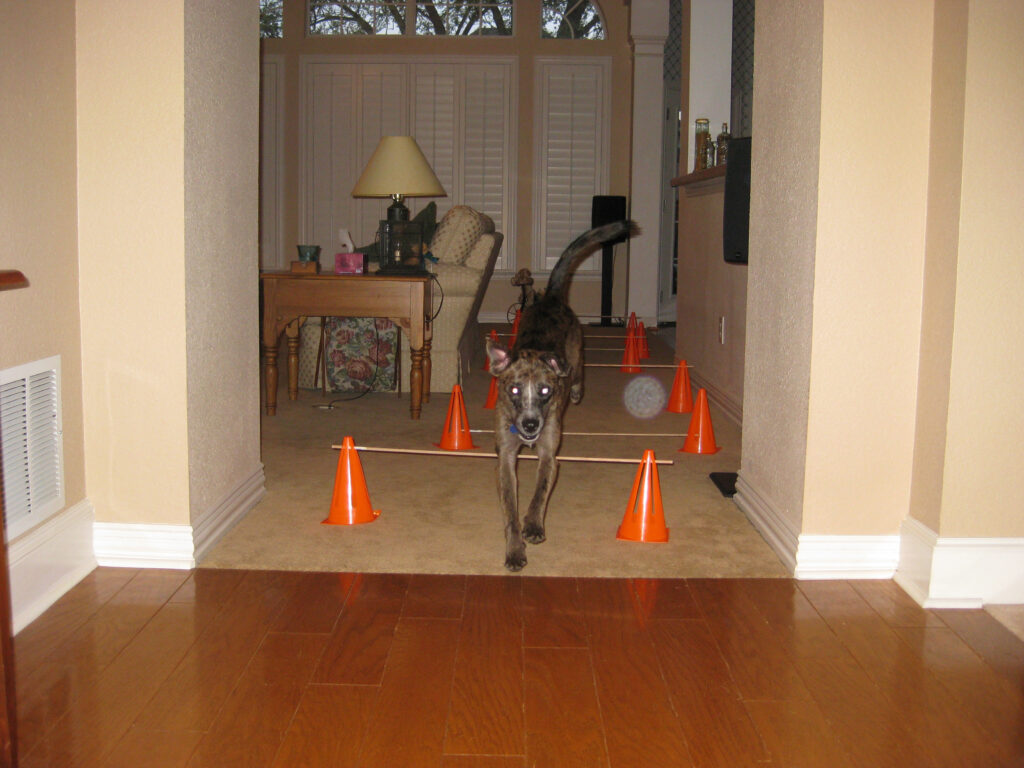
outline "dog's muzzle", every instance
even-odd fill
[[[522,442],[528,445],[533,445],[539,437],[543,424],[542,420],[535,418],[524,418],[517,424],[512,424],[509,429],[520,438]]]

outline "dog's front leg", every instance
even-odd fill
[[[499,501],[505,520],[506,555],[505,566],[509,571],[519,571],[526,565],[527,561],[518,512],[518,501],[516,468],[518,449],[512,449],[498,445],[498,479]]]
[[[537,453],[538,457],[537,484],[527,513],[524,519],[523,535],[526,541],[532,544],[540,544],[546,540],[545,523],[548,503],[557,475],[558,467],[555,451],[539,443]]]

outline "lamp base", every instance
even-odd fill
[[[408,208],[399,197],[395,197],[392,204],[387,209],[387,221],[392,223],[399,222],[408,222],[410,219],[410,212]]]

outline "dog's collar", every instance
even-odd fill
[[[509,432],[513,434],[518,434],[518,431],[514,423],[513,423],[509,425]]]

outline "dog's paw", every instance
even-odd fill
[[[583,389],[582,385],[575,385],[570,388],[569,397],[570,395],[570,401],[574,404],[579,404],[583,397]]]
[[[527,558],[524,551],[519,551],[515,552],[507,553],[505,560],[505,568],[512,572],[519,572],[527,563]]]
[[[524,527],[522,536],[529,544],[542,544],[546,539],[545,530],[543,526],[535,523],[527,523]]]

